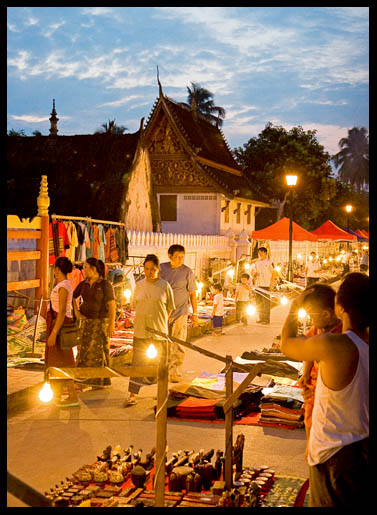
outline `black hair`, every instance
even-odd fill
[[[103,278],[105,278],[105,266],[102,260],[100,260],[94,257],[91,257],[86,259],[86,263],[93,268],[95,268],[96,269],[99,276]]]
[[[258,248],[258,252],[261,251],[267,253],[268,253],[268,252],[266,247],[261,246],[261,247]]]
[[[176,244],[174,244],[170,246],[168,250],[168,255],[172,255],[173,256],[175,252],[181,252],[185,253],[185,249],[182,245]]]
[[[306,296],[304,301],[304,305],[308,303],[314,304],[316,306],[320,309],[326,309],[334,311],[334,305],[335,293],[334,289],[330,286],[326,284],[319,283],[315,283],[308,287],[307,287],[305,291],[311,289],[315,290]]]
[[[213,288],[220,292],[224,291],[223,290],[222,287],[220,283],[214,283],[213,286]]]
[[[69,258],[65,257],[61,256],[63,257],[58,257],[55,262],[55,268],[59,268],[61,272],[65,275],[72,272],[73,268],[73,265]]]
[[[145,259],[143,265],[150,261],[153,262],[158,269],[160,268],[160,264],[159,259],[156,255],[152,254],[148,254]]]
[[[360,272],[352,272],[345,276],[337,292],[337,303],[343,307],[344,311],[348,313],[352,324],[356,328],[364,328],[369,327],[371,302],[369,298],[369,277],[367,274]]]
[[[244,277],[248,279],[250,278],[250,275],[247,273],[242,273],[241,278]]]

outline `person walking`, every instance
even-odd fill
[[[365,273],[353,272],[345,276],[335,296],[335,313],[342,321],[342,334],[321,334],[311,338],[297,337],[297,313],[311,289],[300,294],[292,303],[281,334],[281,352],[288,357],[301,361],[319,361],[319,367],[309,441],[308,455],[310,490],[309,507],[338,507],[360,509],[363,503],[368,507],[372,499],[367,485],[369,476],[368,466],[369,426],[369,327],[371,308],[369,297],[369,278]]]
[[[258,258],[255,262],[252,269],[252,274],[256,288],[254,289],[259,318],[256,322],[265,325],[270,324],[270,300],[269,291],[273,291],[278,274],[274,268],[271,260],[267,258],[268,253],[266,247],[260,247],[258,250]]]
[[[248,322],[246,311],[246,309],[250,299],[250,292],[253,290],[249,283],[250,279],[250,275],[247,273],[243,273],[241,276],[241,281],[237,284],[235,294],[236,312],[236,316],[237,322],[241,322],[246,326]]]
[[[305,272],[306,286],[307,288],[311,286],[315,282],[319,281],[320,277],[319,273],[321,268],[320,263],[315,252],[313,251],[312,251],[308,260],[305,267]]]
[[[46,327],[47,341],[45,349],[45,369],[52,367],[66,367],[70,368],[75,367],[75,361],[72,349],[61,349],[59,343],[59,331],[63,323],[70,323],[73,321],[72,314],[72,286],[67,278],[67,274],[71,273],[73,268],[72,262],[66,257],[60,257],[55,260],[54,270],[55,284],[51,292],[49,307],[46,317]],[[79,400],[76,393],[73,380],[59,380],[51,380],[51,386],[54,392],[58,407],[72,407],[79,406]],[[64,388],[68,393],[68,397],[63,400]]]
[[[337,334],[342,332],[342,321],[336,317],[334,304],[335,292],[332,287],[326,284],[316,283],[310,287],[311,291],[305,298],[303,302],[303,306],[313,322],[312,328],[304,334],[308,338],[318,334],[331,333]],[[304,421],[307,440],[307,445],[309,441],[310,431],[312,424],[312,414],[314,403],[315,391],[318,375],[318,365],[316,361],[304,361],[303,366],[303,372],[298,382],[299,386],[301,386],[304,399]],[[304,455],[307,459],[308,444]]]
[[[73,293],[73,298],[83,300],[79,306],[75,300],[74,307],[76,315],[81,321],[81,342],[78,350],[77,363],[77,367],[100,367],[109,366],[110,360],[109,351],[110,339],[115,327],[115,300],[113,288],[110,282],[104,279],[105,273],[105,265],[101,260],[91,257],[86,260],[83,268],[86,279],[78,284]],[[92,378],[82,381],[82,383],[95,389],[111,385],[111,378]]]
[[[169,318],[169,335],[175,338],[186,341],[187,337],[187,324],[189,303],[191,302],[193,311],[192,318],[192,323],[195,328],[198,324],[196,290],[197,288],[194,274],[190,268],[184,264],[185,254],[185,248],[177,243],[169,247],[168,252],[169,262],[162,263],[160,269],[160,277],[168,281],[172,288],[174,295],[175,308]],[[169,378],[170,382],[178,383],[182,374],[182,367],[184,360],[185,352],[182,346],[175,342],[169,342]]]
[[[212,288],[213,288],[214,297],[213,304],[212,316],[213,326],[213,330],[212,335],[218,336],[222,335],[223,320],[224,310],[224,300],[222,288],[219,283],[215,283]]]
[[[368,272],[369,266],[369,255],[367,250],[366,249],[362,249],[362,254],[360,260],[360,272]]]
[[[151,343],[157,343],[165,340],[160,336],[149,332],[146,328],[148,327],[167,334],[168,332],[168,319],[170,314],[175,307],[173,291],[169,283],[159,277],[160,267],[158,256],[151,254],[146,256],[144,263],[144,274],[145,278],[137,282],[135,288],[131,301],[131,308],[135,310],[134,330],[132,366],[143,366],[151,363],[147,359],[146,354],[148,347]],[[155,383],[155,378],[131,377],[129,383],[128,390],[130,394],[128,398],[123,402],[123,407],[134,406],[137,402],[137,396],[140,390],[143,385],[149,385]]]

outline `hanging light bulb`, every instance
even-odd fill
[[[124,296],[126,299],[128,303],[131,297],[132,293],[130,289],[126,289],[124,292]]]
[[[256,307],[252,304],[248,304],[246,308],[246,311],[247,315],[252,316],[250,315],[255,315],[257,310],[256,311]]]
[[[244,270],[249,270],[250,268],[250,264],[249,263],[245,263],[244,268],[246,269]]]
[[[281,270],[281,266],[277,265],[275,268],[275,269],[279,274]]]
[[[227,271],[227,275],[229,275],[232,280],[234,276],[234,269],[231,269]]]
[[[288,304],[288,300],[286,296],[282,296],[284,297],[281,297],[280,301],[282,305],[286,305]]]
[[[300,308],[298,311],[298,318],[302,320],[304,320],[306,318],[307,314],[306,310],[304,308]]]
[[[39,394],[39,398],[42,402],[46,402],[46,403],[51,401],[53,397],[53,392],[49,382],[47,381],[46,381],[41,389]]]
[[[300,253],[297,254],[297,259],[301,259],[302,258],[302,254]]]
[[[146,354],[149,359],[154,359],[157,355],[157,350],[154,344],[152,343],[151,343],[148,348]]]

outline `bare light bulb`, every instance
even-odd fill
[[[124,296],[127,300],[128,301],[129,301],[132,294],[132,293],[130,289],[126,289],[124,292]]]
[[[53,397],[53,392],[49,382],[45,382],[39,394],[39,398],[42,402],[46,402],[46,403],[51,401]]]
[[[300,308],[302,309],[299,309],[298,314],[298,318],[302,320],[304,320],[307,315],[307,313],[305,309],[304,308]]]
[[[282,305],[286,305],[288,304],[288,300],[286,296],[283,296],[280,300],[280,301]]]
[[[151,343],[148,348],[146,354],[149,359],[154,359],[157,355],[157,350],[154,344],[152,343]]]
[[[256,307],[252,304],[248,304],[246,308],[246,311],[247,315],[255,315],[256,313]]]

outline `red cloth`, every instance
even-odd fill
[[[74,291],[77,285],[84,280],[85,280],[85,276],[83,270],[77,269],[79,268],[74,268],[72,272],[68,274],[67,273],[67,278],[70,282],[72,287],[73,292]]]
[[[253,231],[252,236],[253,239],[273,240],[289,240],[289,220],[286,216],[277,222],[261,230]],[[306,230],[302,227],[297,224],[298,223],[292,222],[292,239],[295,241],[317,241],[318,237],[314,234]]]
[[[312,232],[319,238],[317,239],[326,240],[330,240],[337,241],[341,240],[356,241],[358,237],[354,235],[347,232],[335,225],[332,221],[328,220],[323,224]]]
[[[53,235],[52,224],[56,225],[58,226],[59,246],[58,253],[58,257],[65,256],[65,250],[69,248],[70,241],[68,235],[67,230],[63,222],[54,221],[51,223],[49,223],[49,264],[55,264],[55,256]]]

